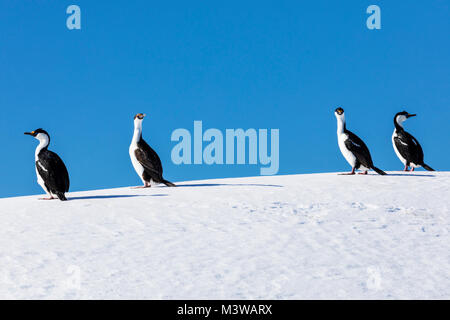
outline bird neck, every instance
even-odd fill
[[[39,143],[39,144],[36,149],[35,154],[36,158],[37,158],[39,154],[42,150],[47,149],[50,142],[50,138],[46,135],[41,135],[38,137]]]
[[[342,116],[338,118],[337,119],[337,133],[340,134],[344,133],[346,130],[346,123],[345,118],[346,117]]]
[[[141,140],[142,134],[142,121],[135,121],[134,132],[132,142],[135,143],[136,143]]]
[[[394,119],[394,121],[395,129],[400,131],[404,130],[403,125],[403,121],[399,121],[398,117],[397,115]]]

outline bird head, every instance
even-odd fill
[[[141,120],[143,120],[146,115],[147,114],[139,113],[134,116],[135,121],[136,119]]]
[[[397,113],[394,118],[394,122],[395,122],[400,125],[402,125],[403,122],[412,117],[414,117],[417,115],[415,114],[411,114],[405,111],[402,111]]]
[[[344,109],[340,107],[338,107],[335,111],[335,115],[338,120],[341,119],[339,120],[344,120],[345,118]]]
[[[48,133],[44,130],[40,128],[30,132],[26,132],[23,134],[32,136],[41,142],[44,142],[42,141],[49,143],[50,139],[50,137]]]

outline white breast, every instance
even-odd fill
[[[47,194],[50,195],[50,191],[46,188],[45,183],[43,179],[40,175],[36,166],[36,171],[37,181],[38,183]],[[36,165],[38,165],[43,169],[46,171],[48,171],[38,162],[36,162]]]
[[[135,151],[137,148],[137,144],[133,143],[132,143],[129,148],[129,153],[131,161],[136,172],[143,182],[145,183],[144,179],[143,181],[143,176],[144,168],[139,162],[136,157],[135,152]]]
[[[345,145],[345,141],[348,139],[348,135],[345,133],[340,133],[342,134],[338,134],[338,143],[340,150],[344,157],[351,166],[354,167],[356,162],[356,158],[351,151],[349,151]]]
[[[405,158],[403,158],[399,151],[398,150],[398,149],[395,143],[394,138],[397,137],[397,134],[395,129],[394,132],[392,136],[392,139],[393,147],[397,156],[404,165],[406,165],[407,162]]]

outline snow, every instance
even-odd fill
[[[178,188],[159,187],[147,189],[132,189],[128,188],[68,193],[69,201],[38,201],[36,196],[0,199],[0,298],[5,299],[428,299],[450,299],[450,172],[431,173],[420,171],[413,173],[390,172],[390,176],[342,176],[335,173],[226,179],[180,183]]]

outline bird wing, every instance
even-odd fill
[[[373,165],[373,163],[370,152],[368,148],[364,142],[357,136],[351,132],[347,131],[348,138],[345,142],[345,146],[354,154],[356,158],[361,164],[367,168],[371,168]]]
[[[67,192],[69,191],[70,183],[69,175],[66,167],[64,163],[59,156],[55,153],[51,151],[47,150],[43,150],[39,155],[38,159],[36,163],[37,170],[39,174],[43,179],[45,184],[50,191]]]
[[[138,143],[135,152],[136,157],[138,161],[150,175],[157,175],[158,177],[162,177],[162,165],[159,157],[155,151],[142,139]]]
[[[423,161],[423,151],[418,141],[410,134],[405,131],[398,131],[397,134],[394,138],[394,142],[399,153],[407,160],[416,164],[421,164]]]

